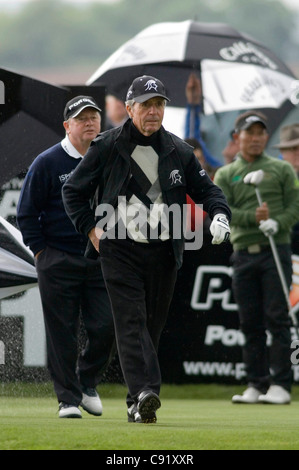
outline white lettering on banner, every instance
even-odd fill
[[[2,217],[6,219],[12,216],[16,216],[16,211],[19,198],[20,192],[19,190],[9,190],[4,192],[4,194],[0,204],[0,212]]]
[[[3,299],[1,302],[1,316],[6,317],[24,317],[24,337],[23,341],[24,345],[23,356],[24,357],[23,364],[26,366],[32,366],[37,367],[46,365],[46,344],[42,309],[38,287],[35,287],[25,292],[23,296],[12,301]]]
[[[5,346],[3,342],[4,341],[0,341],[0,365],[4,365],[5,363]]]
[[[237,363],[227,362],[229,363],[221,362],[213,362],[191,361],[184,361],[183,365],[186,375],[192,375],[215,376],[219,376],[234,377],[238,380],[242,379],[246,375],[244,363]]]
[[[186,375],[203,376],[233,377],[237,380],[240,380],[246,377],[245,365],[244,363],[220,362],[214,362],[192,361],[183,361],[183,367]],[[294,382],[299,382],[299,366],[293,365],[292,368],[293,374],[293,378]]]
[[[8,182],[4,183],[0,190],[3,190],[7,191],[10,190],[16,190],[18,189],[20,191],[22,187],[24,180],[17,177],[14,178],[13,178]]]
[[[209,325],[207,328],[204,344],[207,345],[214,345],[214,343],[219,341],[225,346],[229,347],[236,346],[240,346],[244,345],[244,336],[242,332],[238,330],[234,329],[227,329],[221,325]]]
[[[221,305],[224,311],[237,311],[237,305],[231,302],[232,293],[231,289],[224,288],[224,283],[225,277],[232,277],[233,268],[225,266],[212,266],[204,265],[197,268],[194,284],[191,300],[191,307],[195,310],[208,310],[212,309],[214,302],[221,300]],[[208,285],[207,290],[203,288],[205,281],[207,281]],[[204,293],[205,297],[203,300],[201,297]]]
[[[243,334],[240,330],[234,329],[227,329],[222,325],[208,325],[205,338],[204,344],[209,346],[213,346],[214,344],[218,342],[222,344],[227,347],[239,346],[243,346],[245,343],[245,338]],[[266,340],[266,345],[269,347],[272,343],[272,336],[270,332],[266,330],[267,339]]]

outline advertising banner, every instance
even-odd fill
[[[233,296],[231,285],[233,271],[230,265],[230,257],[232,253],[232,247],[230,243],[223,245],[211,245],[209,234],[205,232],[203,248],[199,251],[185,251],[183,267],[179,272],[174,296],[168,320],[161,340],[160,351],[160,359],[163,378],[166,382],[181,383],[221,383],[232,384],[245,382],[245,368],[242,358],[242,344],[244,344],[244,337],[239,327],[238,309]],[[293,253],[293,280],[290,298],[293,312],[296,316],[299,308],[299,256]],[[292,364],[294,382],[299,382],[298,349],[299,343],[296,329],[291,327],[292,339],[290,357]],[[271,337],[268,332],[267,345],[271,345]]]
[[[195,251],[185,251],[183,267],[179,270],[176,287],[168,318],[161,339],[159,353],[163,383],[221,383],[228,384],[241,383],[245,378],[245,370],[242,358],[243,335],[239,329],[238,313],[231,289],[232,269],[230,265],[230,257],[233,250],[229,242],[223,245],[211,245],[209,233],[205,232],[202,249]],[[42,310],[38,287],[34,284],[27,290],[0,300],[0,381],[44,381],[49,380],[46,364],[46,345]],[[2,192],[0,203],[0,210],[13,222],[21,181],[15,179],[11,187]],[[117,355],[102,381],[117,382],[123,381]],[[299,306],[299,300],[296,270],[298,257],[294,255],[294,279],[291,297],[293,304]],[[294,382],[299,382],[299,367],[295,349],[293,355]],[[83,345],[84,339],[84,328],[81,333]]]
[[[183,267],[179,271],[174,295],[167,322],[161,337],[159,353],[163,382],[168,383],[240,383],[245,377],[245,370],[242,358],[242,345],[245,339],[239,329],[238,310],[231,291],[232,269],[230,262],[232,248],[230,243],[212,246],[208,226],[204,226],[203,243],[201,249],[185,250]],[[82,87],[56,87],[0,69],[0,131],[1,141],[0,158],[1,164],[0,187],[0,218],[16,227],[16,209],[26,170],[38,153],[63,138],[62,115],[63,105],[69,97],[87,91]],[[34,274],[34,264],[26,254],[18,257],[7,247],[7,243],[13,242],[8,235],[7,227],[0,222],[0,381],[42,381],[49,380],[46,361],[46,346],[43,317],[39,291]],[[299,307],[299,252],[293,255],[293,284],[290,298],[295,314]],[[122,381],[122,376],[117,356],[102,380],[108,381]],[[293,328],[293,347],[292,361],[295,382],[299,382],[299,360],[297,350],[299,342]],[[105,89],[101,85],[92,87],[92,94],[98,93],[97,99],[104,110]],[[80,339],[84,342],[84,329],[82,328]],[[268,336],[269,345],[272,339]],[[36,136],[44,136],[42,140]]]

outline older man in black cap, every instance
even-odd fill
[[[120,363],[129,391],[127,400],[129,422],[156,422],[156,411],[160,406],[161,377],[157,353],[160,336],[166,320],[175,285],[177,269],[181,266],[184,247],[184,236],[183,215],[186,202],[186,192],[209,213],[212,220],[213,243],[219,244],[229,237],[230,210],[222,192],[211,180],[201,166],[189,145],[162,127],[165,106],[168,99],[163,83],[153,76],[142,76],[135,79],[128,90],[126,104],[129,119],[122,127],[105,132],[94,142],[84,159],[64,186],[63,195],[66,208],[78,231],[89,236],[96,252],[100,253],[103,273],[112,305]],[[98,188],[98,204],[97,213],[99,217],[113,208],[105,226],[103,219],[97,226],[89,202]],[[172,219],[169,209],[176,206],[176,214]],[[99,233],[103,234],[99,242]]]
[[[17,219],[25,244],[29,246],[34,254],[45,324],[47,347],[48,365],[59,404],[59,418],[82,418],[79,404],[92,415],[102,415],[102,404],[96,388],[102,374],[111,359],[111,353],[114,347],[114,327],[109,298],[105,286],[99,261],[84,258],[88,238],[78,233],[65,212],[61,192],[63,185],[83,158],[89,147],[92,140],[99,134],[101,126],[100,108],[92,97],[79,95],[71,100],[65,105],[63,125],[67,134],[64,139],[38,156],[31,165],[24,182],[17,210]],[[78,328],[81,314],[87,334],[86,346],[78,360]]]

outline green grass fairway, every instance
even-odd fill
[[[244,387],[213,385],[163,386],[161,394],[162,408],[157,412],[158,422],[150,425],[127,423],[125,404],[126,389],[121,385],[105,385],[98,388],[102,398],[104,410],[103,417],[93,417],[82,410],[83,419],[59,419],[57,402],[52,390],[51,384],[34,385],[22,384],[1,384],[0,389],[0,450],[177,450],[299,450],[299,390],[295,387],[292,394],[293,400],[291,405],[233,405],[230,401],[232,394],[241,392]]]

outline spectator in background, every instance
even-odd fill
[[[299,175],[299,122],[294,124],[285,126],[281,128],[280,133],[280,142],[272,147],[280,150],[282,158],[290,163],[293,167],[298,177]]]
[[[105,130],[106,130],[123,125],[128,118],[128,116],[125,105],[124,101],[122,101],[120,97],[115,94],[108,94],[106,97],[106,119]]]
[[[202,92],[200,79],[196,75],[195,73],[191,73],[188,79],[185,90],[186,97],[187,103],[187,110],[185,126],[185,140],[187,139],[194,138],[200,143],[203,154],[205,161],[205,165],[208,165],[214,175],[215,170],[221,166],[222,166],[222,163],[211,155],[202,137],[201,132],[200,125],[201,127],[200,119],[200,115],[202,111]]]
[[[203,230],[209,233],[208,229],[210,225],[211,221],[207,213],[200,208],[191,198],[188,194],[186,198],[188,211],[187,220],[187,232],[191,231],[194,232],[198,230],[203,226]],[[185,141],[186,142],[193,147],[193,152],[196,157],[209,176],[213,178],[215,171],[211,166],[207,164],[203,154],[202,145],[194,138],[186,138]]]
[[[280,133],[280,142],[272,147],[275,148],[279,148],[282,159],[289,162],[293,167],[295,171],[298,179],[299,177],[299,123],[294,123],[296,124],[287,125],[281,128]],[[299,255],[299,222],[293,226],[291,238],[291,246],[293,254]]]
[[[37,156],[28,171],[22,189],[17,211],[17,220],[25,243],[34,254],[40,293],[42,302],[46,334],[48,366],[59,404],[59,418],[82,418],[79,404],[88,412],[97,416],[102,415],[102,404],[96,388],[101,376],[110,362],[114,348],[114,327],[110,303],[103,278],[99,259],[88,259],[84,256],[88,238],[77,232],[64,209],[61,191],[64,184],[87,152],[91,142],[99,134],[101,127],[100,109],[92,97],[86,96],[77,96],[66,104],[63,124],[66,134],[63,140]],[[85,348],[78,357],[78,330],[81,314],[87,336]]]
[[[196,157],[199,161],[201,165],[206,171],[212,179],[214,175],[217,168],[213,167],[209,164],[207,162],[205,158],[202,146],[198,140],[194,138],[186,138],[185,141],[186,142],[194,148],[193,152]]]
[[[228,164],[232,162],[235,158],[237,153],[238,153],[239,149],[238,139],[234,138],[235,131],[233,129],[230,133],[230,137],[225,147],[222,152],[224,159],[225,164]]]
[[[246,340],[242,350],[247,373],[248,387],[242,395],[234,395],[232,399],[233,403],[257,403],[286,404],[291,402],[291,385],[292,381],[290,320],[288,308],[269,241],[269,234],[274,237],[287,283],[290,287],[292,280],[292,266],[290,240],[290,230],[294,222],[299,219],[299,189],[294,171],[289,163],[269,156],[264,153],[268,138],[266,116],[256,111],[249,111],[238,116],[235,125],[235,135],[241,150],[233,162],[217,170],[214,181],[223,190],[232,211],[232,227],[231,240],[234,252],[232,259],[233,267],[232,288],[238,308],[241,329]],[[259,206],[253,184],[244,184],[244,178],[249,172],[263,170],[266,176],[259,186],[263,203]],[[266,329],[271,335],[271,345],[268,352]]]
[[[200,80],[195,73],[191,73],[186,85],[185,91],[187,103],[187,110],[185,126],[185,142],[189,143],[194,148],[193,152],[196,157],[209,176],[213,179],[216,169],[220,167],[222,164],[211,156],[202,138],[200,127],[200,115],[202,111],[202,93]],[[189,195],[187,195],[188,213],[188,222],[187,231],[191,230],[193,232],[200,229],[203,223],[204,233],[208,229],[211,222],[209,216],[196,205]]]

